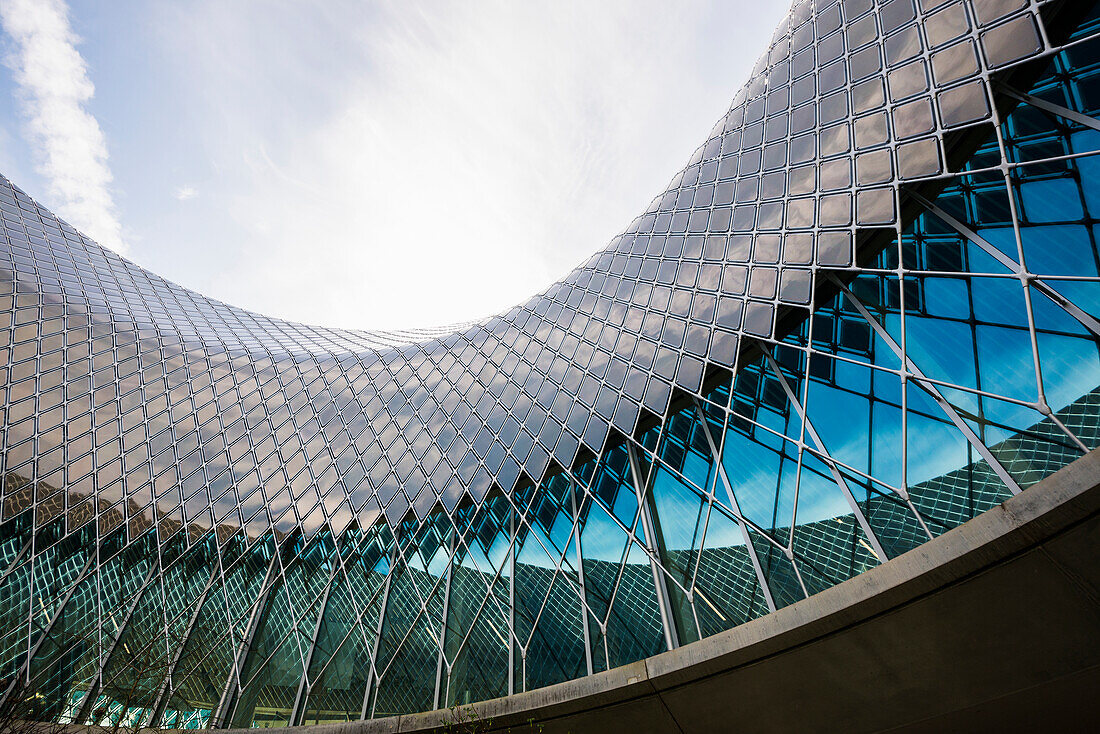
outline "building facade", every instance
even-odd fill
[[[804,0],[795,4],[726,114],[672,182],[620,236],[544,292],[509,311],[465,327],[418,332],[342,331],[267,319],[178,287],[94,244],[0,177],[0,364],[3,492],[0,502],[0,696],[45,721],[192,727],[265,726],[352,720],[421,711],[498,697],[600,672],[714,635],[849,579],[973,518],[1098,447],[1100,433],[1100,15],[1090,2],[1005,0]]]

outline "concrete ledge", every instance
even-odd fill
[[[1098,449],[979,517],[887,563],[800,602],[726,632],[633,664],[546,688],[463,707],[369,721],[296,727],[297,734],[371,734],[385,732],[597,732],[828,731],[991,731],[1081,729],[1100,725],[1100,550],[1100,453]]]

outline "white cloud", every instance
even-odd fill
[[[194,198],[199,194],[195,187],[188,185],[183,185],[178,187],[177,187],[174,193],[175,198],[180,201],[186,201]]]
[[[487,316],[524,300],[602,247],[660,192],[720,117],[761,52],[785,8],[767,3],[632,1],[538,3],[486,2],[460,4],[328,2],[322,6],[198,0],[162,19],[166,45],[180,62],[178,98],[191,100],[193,119],[203,126],[204,150],[188,158],[215,161],[201,198],[222,233],[200,234],[212,258],[234,257],[234,264],[214,267],[194,254],[150,265],[215,297],[273,315],[336,326],[373,327],[427,326]],[[232,221],[232,248],[211,244],[226,235],[226,219]],[[264,33],[255,33],[255,18],[264,16]]]
[[[96,120],[85,107],[94,95],[94,87],[89,79],[85,62],[76,47],[78,41],[69,24],[68,9],[62,0],[4,0],[0,5],[0,23],[14,42],[14,50],[5,60],[13,72],[28,140],[33,148],[36,170],[46,179],[48,190],[45,202],[72,225],[105,246],[124,253],[125,247],[110,188],[112,179],[104,135]]]

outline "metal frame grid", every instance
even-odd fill
[[[0,178],[0,404],[3,408],[3,493],[0,505],[0,695],[45,720],[197,727],[288,725],[407,713],[510,694],[612,668],[717,633],[806,597],[905,552],[1030,486],[1100,444],[1100,121],[1100,16],[1089,3],[1024,0],[807,0],[795,3],[726,115],[671,184],[618,238],[549,289],[506,313],[473,324],[420,332],[340,331],[283,322],[236,309],[174,285],[102,249]]]

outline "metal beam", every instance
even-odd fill
[[[308,677],[312,663],[331,591],[342,563],[337,546],[333,551],[336,557],[332,564],[333,568],[323,593],[308,653],[303,661],[303,674],[298,687],[292,709],[290,721],[291,726],[301,724],[301,719],[304,714],[305,700],[311,687]]]
[[[579,597],[581,605],[582,627],[587,675],[591,675],[594,669],[592,656],[590,626],[584,575],[582,550],[580,536],[581,532],[580,515],[580,506],[576,500],[576,486],[573,477],[569,475],[568,480],[570,485],[571,505],[573,512],[573,530],[579,585]]]
[[[210,719],[210,728],[222,728],[230,709],[236,702],[236,696],[232,689],[235,680],[240,688],[240,677],[260,619],[263,614],[273,583],[273,571],[279,564],[281,549],[276,541],[260,592],[254,604],[243,636],[217,706]]]
[[[648,484],[642,485],[637,460],[632,443],[627,442],[626,446],[632,479],[639,507],[640,518],[643,526],[643,534],[647,547],[664,634],[667,649],[672,650],[679,646],[679,640],[665,578],[657,559],[661,557],[647,493]]]
[[[96,564],[97,553],[89,553],[89,557],[79,575],[64,595],[55,613],[51,618],[29,651],[27,656],[9,685],[0,696],[0,707],[4,704],[15,689],[20,676],[25,676],[28,685],[30,681],[30,664],[47,638],[49,638],[55,625],[62,615],[66,605],[76,591],[77,587],[85,581],[92,567]],[[29,547],[29,541],[25,547]]]
[[[516,646],[515,623],[515,573],[516,565],[515,561],[516,553],[516,508],[509,502],[509,527],[510,549],[508,562],[510,574],[509,579],[508,643],[508,695],[514,695],[515,662],[514,651]]]
[[[862,511],[850,488],[828,453],[828,449],[806,414],[801,403],[791,388],[771,354],[765,350],[764,356],[771,370],[783,389],[789,402],[797,412],[811,438],[827,458],[825,462],[828,466],[834,480],[868,539],[880,563],[884,563],[889,558]],[[793,545],[794,526],[791,527],[791,542]],[[794,511],[797,515],[797,503]]]
[[[693,396],[696,413],[699,420],[719,476],[725,489],[731,508],[734,513],[761,589],[770,612],[777,611],[773,596],[766,579],[756,550],[723,464],[721,455],[710,432],[709,426],[698,399]]]
[[[439,648],[437,659],[437,666],[433,699],[433,708],[440,709],[440,692],[443,667],[446,661],[444,651],[447,629],[447,619],[449,611],[449,606],[453,569],[457,552],[457,529],[451,528],[450,551],[445,582],[442,617],[438,642]],[[427,610],[425,606],[424,612],[427,619]],[[428,600],[430,604],[431,595],[429,594]]]
[[[830,273],[830,277],[865,320],[901,360],[906,370],[922,380],[922,385],[978,453],[1005,484],[1014,496],[1022,491],[1018,484],[997,460],[969,426],[932,383],[927,382],[927,377],[905,353],[900,346],[877,320],[873,318],[862,302],[836,277]]]
[[[98,696],[103,683],[103,677],[105,670],[113,656],[119,642],[125,633],[134,612],[144,597],[145,593],[160,567],[159,552],[155,561],[151,563],[149,571],[139,590],[135,593],[133,602],[128,609],[106,654],[102,657],[96,673],[90,684],[87,695],[82,703],[74,720],[78,723],[83,722],[91,712],[95,700]]]
[[[1037,290],[1054,302],[1096,336],[1100,336],[1100,322],[1074,304],[1040,278],[1028,273],[1018,262],[983,238],[972,229],[927,199],[914,192],[913,197],[931,212],[1019,277],[1032,285]]]
[[[168,691],[170,683],[204,606],[210,590],[219,576],[220,566],[220,560],[216,559],[210,577],[201,592],[196,604],[194,612],[190,619],[182,637],[178,642],[165,676],[159,688],[157,695],[151,708],[152,712],[149,722],[149,726],[156,727],[169,701]]]
[[[1026,103],[1055,115],[1078,123],[1094,130],[1100,131],[1100,121],[1071,109],[1036,96],[1018,90],[1003,82],[994,82],[993,85],[995,90],[1015,99]]]
[[[384,583],[384,587],[377,621],[371,658],[371,666],[368,672],[367,686],[365,688],[361,719],[366,721],[371,708],[370,691],[376,680],[380,678],[377,671],[377,657],[381,638],[381,634],[388,602],[392,578],[395,572],[398,538],[395,530],[393,536],[394,540],[390,555],[388,569]]]

